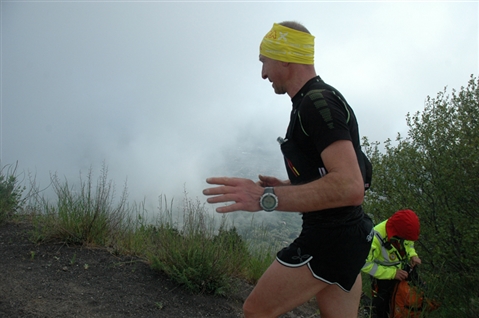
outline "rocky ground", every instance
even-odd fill
[[[236,291],[227,297],[192,294],[164,275],[151,269],[142,259],[114,255],[103,249],[95,249],[69,245],[62,243],[35,244],[28,240],[28,233],[31,228],[30,224],[10,222],[0,225],[0,317],[28,318],[53,317],[63,318],[84,317],[221,317],[242,317],[241,311],[242,303],[253,287],[239,282]],[[284,318],[305,317],[319,317],[315,303],[311,302],[283,316]]]

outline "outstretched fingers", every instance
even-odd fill
[[[218,194],[218,195],[213,197],[209,197],[207,200],[208,203],[220,203],[233,201],[237,201],[236,196],[233,194],[214,193],[211,193],[211,195]],[[213,189],[211,190],[215,191],[218,189]]]
[[[221,213],[226,213],[238,211],[244,211],[247,209],[243,208],[244,204],[236,202],[235,203],[228,205],[216,208],[216,212]]]
[[[261,188],[251,180],[240,178],[218,177],[207,178],[206,182],[209,184],[219,185],[220,186],[203,189],[203,195],[212,196],[207,199],[207,203],[218,203],[233,202],[235,203],[225,206],[216,208],[216,212],[224,213],[243,210],[252,212],[260,210],[259,203],[259,198],[262,192]]]
[[[216,177],[214,178],[207,178],[206,181],[209,184],[220,185],[220,186],[208,188],[203,190],[203,195],[228,195],[226,198],[218,201],[212,201],[208,200],[209,203],[215,203],[222,202],[231,201],[235,199],[227,194],[236,193],[234,187],[237,183],[233,178],[223,177]],[[210,198],[213,199],[215,198]]]
[[[223,185],[230,186],[234,186],[240,183],[242,179],[241,178],[227,177],[211,177],[206,179],[206,182],[209,184]]]

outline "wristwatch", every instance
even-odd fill
[[[260,205],[263,210],[267,212],[272,212],[278,205],[278,198],[274,193],[274,188],[272,187],[266,187],[263,194],[260,199]]]

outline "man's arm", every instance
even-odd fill
[[[346,206],[356,206],[362,204],[364,196],[364,184],[358,163],[356,154],[351,141],[345,140],[339,140],[327,147],[321,154],[322,160],[328,172],[324,177],[309,183],[303,185],[293,186],[287,186],[275,188],[275,192],[279,199],[278,211],[288,211],[307,212],[339,207]]]
[[[364,185],[354,149],[351,141],[341,140],[335,142],[326,148],[321,154],[324,165],[328,172],[327,176],[306,184],[275,187],[275,192],[278,197],[279,204],[276,210],[280,211],[307,212],[339,207],[361,205],[364,195]],[[204,189],[204,195],[214,195],[206,200],[210,203],[235,202],[229,206],[217,207],[216,211],[222,213],[237,211],[241,210],[253,212],[261,210],[259,200],[263,192],[263,187],[251,180],[239,178],[227,178],[208,178],[207,183],[219,185],[218,187]]]

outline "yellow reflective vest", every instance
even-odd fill
[[[394,279],[396,274],[397,269],[404,269],[404,265],[409,263],[410,258],[417,255],[417,254],[414,248],[414,242],[412,241],[405,240],[404,243],[406,254],[402,259],[400,253],[392,244],[388,250],[384,245],[387,240],[386,226],[387,220],[374,227],[374,237],[368,257],[365,264],[362,269],[362,271],[378,279],[389,280]]]

